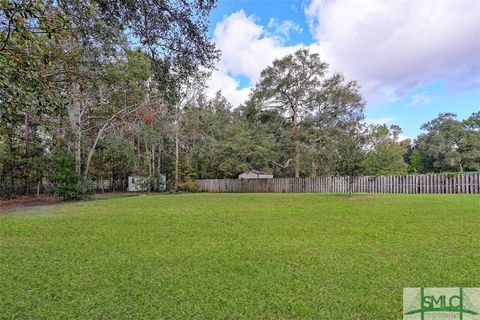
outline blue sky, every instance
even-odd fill
[[[421,1],[381,0],[220,0],[211,17],[210,35],[223,54],[209,83],[211,93],[220,89],[235,106],[246,99],[251,88],[259,78],[260,71],[276,59],[303,47],[319,53],[323,59],[329,63],[332,71],[342,72],[350,79],[359,81],[367,103],[366,116],[368,122],[398,124],[402,127],[405,136],[414,137],[421,133],[420,126],[440,113],[452,112],[463,118],[480,109],[480,0],[425,0]]]

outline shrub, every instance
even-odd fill
[[[157,192],[164,192],[166,189],[166,183],[165,178],[163,175],[159,174],[157,176],[149,178],[149,190],[151,190]]]
[[[185,181],[178,184],[178,190],[188,192],[200,192],[201,190],[200,188],[193,180],[189,179]]]
[[[88,194],[89,188],[87,188],[86,184],[82,183],[80,175],[77,174],[74,169],[75,165],[75,160],[72,156],[66,155],[53,155],[50,160],[50,174],[49,179],[52,185],[49,190],[51,192],[59,199],[63,200],[84,199]]]

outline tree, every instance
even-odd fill
[[[155,61],[167,61],[185,76],[197,71],[199,66],[211,68],[218,57],[214,44],[208,39],[209,15],[215,6],[217,0],[165,0],[161,1],[151,0],[96,0],[91,2],[98,4],[103,19],[106,23],[122,26],[123,31],[130,30],[139,41],[144,51],[149,53],[151,58]]]
[[[179,83],[164,74],[174,73],[181,78],[198,70],[211,67],[219,54],[207,36],[209,14],[215,4],[214,0],[166,1],[38,0],[25,1],[8,0],[0,2],[0,143],[0,179],[3,193],[15,193],[19,188],[19,181],[24,180],[25,192],[29,192],[29,182],[39,181],[47,174],[42,170],[51,153],[75,155],[75,171],[85,180],[91,171],[98,172],[98,168],[91,169],[91,163],[102,164],[95,159],[97,147],[105,145],[104,137],[111,138],[110,132],[135,131],[136,170],[144,170],[146,165],[151,176],[160,167],[161,158],[168,168],[169,155],[160,155],[162,147],[167,152],[171,145],[162,125],[168,122],[161,107]]]
[[[418,149],[415,149],[411,152],[410,157],[410,169],[412,173],[418,174],[423,172],[423,163],[422,156]]]
[[[367,136],[363,130],[365,130],[361,125],[356,128],[352,128],[350,131],[338,130],[335,141],[336,159],[336,171],[342,176],[348,176],[348,196],[351,196],[353,189],[353,185],[358,177],[365,173],[366,169],[366,148]]]
[[[177,82],[176,90],[169,93],[170,97],[168,100],[173,104],[172,113],[173,111],[173,133],[175,144],[175,159],[174,182],[174,190],[178,189],[180,174],[179,176],[180,154],[181,132],[182,130],[183,114],[188,105],[194,104],[204,90],[204,85],[207,74],[203,72],[197,72],[187,77],[182,76],[181,72],[169,75],[176,84]]]
[[[120,61],[106,66],[105,76],[101,79],[101,83],[94,87],[95,91],[102,91],[89,99],[95,103],[87,104],[87,109],[84,109],[82,117],[85,118],[80,125],[83,131],[83,126],[92,128],[94,138],[87,155],[83,172],[85,178],[88,176],[89,166],[97,145],[105,132],[119,121],[143,108],[144,109],[154,106],[157,107],[161,102],[160,98],[148,95],[148,81],[152,75],[149,73],[150,62],[142,52],[134,51],[126,51],[126,61]],[[103,104],[103,108],[95,107]],[[93,123],[97,124],[92,126]]]
[[[474,113],[468,118],[462,122],[464,126],[465,130],[464,144],[463,149],[463,156],[466,169],[473,170],[480,170],[480,111],[475,113]]]
[[[51,166],[50,174],[49,178],[52,183],[51,191],[58,199],[65,200],[82,199],[87,195],[88,191],[81,183],[81,176],[77,174],[74,170],[75,161],[73,157],[66,155],[53,155],[50,160]]]
[[[400,127],[393,125],[389,128],[385,125],[374,126],[370,135],[370,151],[367,157],[367,173],[374,175],[399,175],[406,174],[408,170],[408,166],[404,159],[404,155],[410,143],[410,140],[398,141],[398,138],[402,131]]]
[[[199,94],[196,99],[187,105],[183,112],[181,128],[181,133],[184,156],[185,168],[192,168],[195,178],[212,178],[217,176],[219,171],[211,162],[215,160],[216,151],[222,144],[226,142],[227,135],[231,121],[233,121],[231,111],[232,107],[225,97],[221,96],[221,92],[218,92],[212,99],[208,99],[204,94]],[[182,171],[182,177],[187,175]]]
[[[479,167],[479,157],[480,155],[479,134],[475,126],[477,115],[473,113],[472,117],[463,122],[456,119],[456,115],[451,113],[445,113],[420,127],[427,132],[418,137],[417,147],[422,156],[424,168],[428,171],[442,172],[443,171],[456,171],[463,172],[466,168],[475,169]]]
[[[4,192],[8,196],[18,190],[17,180],[23,180],[23,193],[29,193],[29,183],[42,177],[38,169],[42,167],[42,160],[40,156],[44,149],[43,141],[37,136],[41,133],[46,134],[51,130],[46,124],[54,117],[60,113],[60,109],[64,107],[65,102],[58,74],[64,70],[63,65],[65,54],[59,50],[59,42],[67,35],[62,31],[56,33],[52,30],[63,30],[64,23],[63,18],[58,12],[49,8],[39,1],[2,1],[0,7],[0,144],[4,143],[7,153],[1,159],[4,163],[0,177],[0,184],[6,184],[5,180],[9,174],[9,190]]]
[[[252,97],[253,103],[264,109],[276,109],[282,114],[288,114],[291,126],[293,146],[291,161],[293,165],[295,178],[300,176],[301,158],[301,135],[300,130],[306,119],[312,119],[312,123],[319,132],[332,124],[341,122],[345,123],[351,120],[357,121],[363,117],[363,100],[360,94],[358,85],[354,82],[345,82],[343,76],[339,74],[327,77],[328,64],[321,61],[318,54],[311,54],[307,49],[301,49],[295,53],[274,61],[271,66],[262,71],[260,81],[256,86]],[[344,121],[344,117],[349,119]]]

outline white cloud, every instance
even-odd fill
[[[286,20],[280,21],[277,19],[272,17],[269,21],[267,27],[273,30],[273,34],[276,35],[280,36],[280,41],[287,40],[288,40],[290,33],[293,32],[302,33],[303,31],[302,27],[301,26],[290,20]]]
[[[413,106],[422,105],[426,104],[435,100],[435,99],[432,95],[425,93],[417,93],[419,94],[414,94],[411,98],[410,103],[409,105],[413,107]]]
[[[222,50],[222,57],[218,67],[220,71],[228,71],[237,75],[245,75],[254,83],[259,79],[261,71],[275,59],[293,52],[302,46],[283,46],[282,41],[278,36],[268,36],[263,26],[257,24],[253,16],[247,16],[243,10],[241,10],[226,17],[218,23],[214,31],[214,40],[218,49]]]
[[[393,1],[375,0],[312,0],[305,10],[310,20],[312,33],[326,55],[328,61],[336,71],[344,72],[348,77],[359,80],[369,100],[383,100],[401,97],[409,90],[434,80],[444,80],[451,86],[480,87],[480,0],[427,0],[417,1],[397,0]]]
[[[218,90],[221,90],[223,95],[225,96],[232,105],[236,107],[248,99],[249,94],[251,90],[251,87],[246,87],[239,90],[239,82],[227,74],[223,72],[218,71],[214,71],[211,76],[207,83],[208,88],[207,91],[207,95],[211,97],[215,95]]]
[[[285,46],[284,43],[288,33],[299,28],[294,23],[287,21],[280,22],[275,19],[269,21],[270,28],[274,28],[275,34],[269,33],[263,25],[258,24],[254,16],[247,16],[243,10],[241,10],[225,17],[216,26],[214,32],[214,40],[218,49],[222,50],[222,56],[217,66],[218,71],[214,72],[208,84],[210,93],[221,90],[231,103],[236,106],[247,99],[250,88],[239,88],[239,82],[233,77],[238,76],[244,76],[250,81],[249,85],[252,86],[259,80],[261,71],[271,64],[274,60],[294,52],[302,47],[302,44],[291,46]],[[310,46],[312,51],[318,51],[319,47],[314,44]]]

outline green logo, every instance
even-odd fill
[[[404,288],[403,295],[403,320],[438,320],[480,320],[480,288]]]

